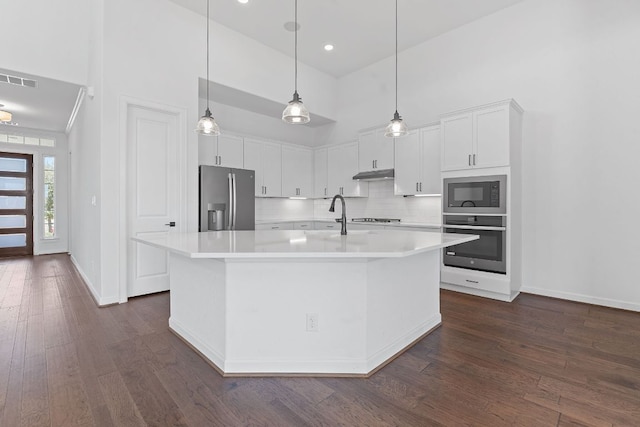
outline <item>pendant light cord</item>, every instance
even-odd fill
[[[395,3],[395,87],[395,100],[396,114],[398,107],[398,0],[396,0]]]
[[[294,90],[297,94],[297,34],[298,30],[297,17],[297,0],[295,0],[294,13],[294,34],[295,32],[294,41],[295,39],[294,45],[295,67],[294,66],[295,71],[294,73],[295,75]]]
[[[206,90],[207,96],[207,109],[209,109],[209,20],[210,22],[209,16],[210,0],[207,0],[207,30],[206,51],[207,49],[206,57],[207,83],[206,81],[207,92]]]

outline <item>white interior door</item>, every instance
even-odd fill
[[[135,105],[128,105],[127,118],[127,157],[128,177],[127,181],[128,203],[128,265],[127,296],[130,297],[169,290],[168,255],[166,251],[131,241],[131,236],[153,236],[176,232],[180,229],[179,192],[179,114]]]

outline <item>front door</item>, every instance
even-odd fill
[[[179,139],[179,115],[174,112],[128,104],[127,118],[128,208],[128,236],[156,236],[174,232],[181,227],[179,219]],[[166,251],[128,240],[128,277],[127,296],[130,297],[169,290],[168,255]]]
[[[0,152],[0,256],[33,255],[33,250],[33,155]]]

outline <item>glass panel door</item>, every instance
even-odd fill
[[[33,255],[33,170],[32,155],[0,152],[0,256]]]

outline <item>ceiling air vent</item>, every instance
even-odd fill
[[[25,87],[37,88],[37,81],[32,79],[22,78],[23,77],[12,76],[4,74],[0,74],[0,83],[8,83]]]

